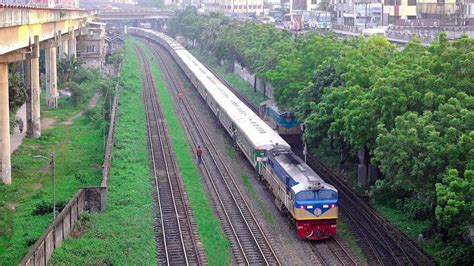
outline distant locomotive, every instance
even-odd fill
[[[297,135],[301,136],[302,132],[301,125],[298,121],[294,113],[289,111],[281,111],[275,104],[272,100],[268,100],[261,103],[259,109],[260,117],[265,121],[269,123],[271,127],[281,135]]]
[[[196,88],[209,107],[229,134],[236,136],[236,143],[262,179],[268,186],[275,197],[275,203],[280,210],[289,214],[296,221],[297,237],[313,240],[328,238],[336,234],[336,226],[338,215],[338,194],[336,189],[331,185],[324,182],[316,173],[291,151],[290,145],[286,142],[273,130],[243,103],[202,64],[176,41],[167,35],[149,30],[137,28],[129,28],[129,33],[143,37],[156,42],[166,49],[172,56]]]

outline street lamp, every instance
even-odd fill
[[[55,152],[52,152],[51,154],[51,158],[50,162],[52,175],[53,183],[53,221],[55,220],[56,216],[56,202],[55,181]]]
[[[38,158],[43,158],[50,159],[49,163],[51,167],[51,172],[53,184],[53,221],[55,220],[56,216],[56,197],[55,186],[56,188],[55,181],[55,152],[50,153],[50,157],[42,156],[44,155],[40,155],[32,156]]]

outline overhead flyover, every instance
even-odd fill
[[[11,184],[10,131],[9,100],[8,63],[19,61],[25,61],[25,83],[28,97],[26,102],[27,116],[26,120],[27,130],[27,136],[35,138],[41,136],[40,109],[40,81],[39,64],[40,50],[44,48],[45,64],[45,79],[47,104],[49,108],[57,108],[57,53],[61,59],[66,53],[76,55],[76,34],[80,28],[85,27],[87,22],[94,20],[97,12],[79,9],[63,9],[39,8],[17,5],[0,5],[0,173],[1,181],[5,184]]]
[[[103,10],[99,11],[97,18],[100,21],[113,21],[134,20],[160,19],[168,19],[173,16],[174,12],[172,11],[153,9],[145,9],[134,8],[130,9],[125,9],[107,10]]]
[[[95,11],[76,9],[59,9],[37,8],[18,6],[0,5],[0,55],[4,55],[22,48],[28,48],[33,41],[34,36],[38,36],[40,42],[55,38],[62,33],[67,33],[78,29],[85,26],[86,22],[91,21],[96,18],[97,12]]]

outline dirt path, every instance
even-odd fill
[[[21,134],[17,126],[14,132],[11,136],[10,148],[10,152],[13,153],[21,145],[23,140],[26,136],[26,104],[24,104],[17,112],[15,117],[11,117],[11,119],[20,118],[25,122],[25,128]],[[85,110],[95,107],[99,98],[100,93],[96,92],[94,96],[90,100],[88,105],[86,109],[74,115],[62,123],[65,125],[71,125],[75,119],[79,117],[83,114]],[[41,129],[43,130],[51,128],[52,126],[57,120],[53,118],[41,118]]]
[[[85,111],[95,107],[97,103],[98,99],[100,95],[98,92],[96,92],[89,102],[88,106],[85,110],[81,111],[73,116],[69,118],[62,123],[65,125],[71,125],[75,119],[76,119],[82,115]]]

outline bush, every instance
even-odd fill
[[[71,93],[72,94],[71,98],[74,105],[77,106],[81,104],[84,100],[86,97],[88,92],[84,87],[79,84],[75,82],[69,82],[64,85],[66,86]]]
[[[439,254],[442,259],[450,265],[472,265],[473,260],[474,256],[474,249],[471,243],[467,243],[461,239],[462,240],[458,240],[450,241],[445,247],[443,251]]]
[[[99,79],[100,75],[99,74],[97,71],[85,68],[79,68],[75,74],[72,78],[72,81],[76,83],[80,84],[84,82],[95,80]]]
[[[403,206],[403,201],[398,199],[408,198],[412,196],[410,192],[404,188],[403,184],[396,182],[390,182],[386,180],[377,180],[374,186],[371,187],[370,194],[371,199],[377,202],[394,207],[398,208]]]
[[[34,210],[33,211],[33,215],[41,216],[42,215],[48,214],[53,212],[53,206],[52,202],[42,201],[42,202],[36,205]],[[56,212],[59,213],[63,210],[67,203],[68,202],[61,201],[56,203]]]
[[[422,200],[415,198],[405,198],[403,204],[403,208],[408,215],[412,218],[418,220],[426,220],[430,215],[430,208],[429,203],[426,202]]]
[[[84,113],[88,120],[92,122],[96,128],[100,127],[100,126],[102,123],[102,117],[103,115],[100,109],[98,108],[91,108],[93,109],[89,109]]]

